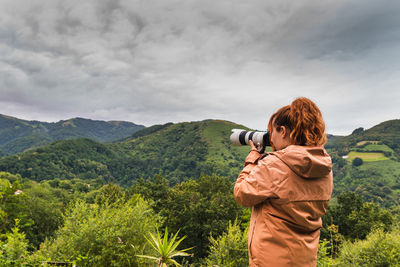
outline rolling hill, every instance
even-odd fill
[[[361,128],[355,129],[351,135],[330,139],[326,147],[332,158],[334,163],[334,195],[350,190],[362,195],[365,200],[379,203],[384,206],[400,205],[400,120],[391,120],[379,124],[369,129],[365,130]],[[356,166],[352,161],[357,158],[362,159],[362,165]]]
[[[214,120],[196,122],[170,123],[162,125],[155,125],[136,132],[129,137],[114,143],[104,144],[88,139],[62,140],[36,149],[32,149],[19,154],[0,158],[0,171],[7,171],[36,181],[56,179],[71,179],[75,178],[86,179],[98,179],[100,183],[114,182],[128,187],[138,178],[152,178],[155,174],[160,174],[169,180],[172,185],[191,178],[197,178],[202,174],[215,174],[229,177],[234,181],[242,167],[244,159],[249,151],[249,147],[237,147],[230,144],[229,138],[232,128],[248,128],[228,121]],[[400,163],[398,153],[400,133],[397,129],[400,119],[386,122],[367,130],[358,130],[348,136],[330,136],[326,147],[333,159],[334,183],[334,195],[350,190],[361,194],[365,200],[377,202],[385,206],[398,205],[400,200]],[[353,154],[368,156],[360,166],[353,165],[351,157],[346,159],[342,157]]]
[[[249,149],[248,147],[236,147],[231,145],[229,139],[232,128],[247,128],[243,126],[225,121],[218,121],[208,120],[206,121],[159,125],[149,127],[135,133],[129,138],[122,141],[108,144],[102,144],[89,139],[64,140],[55,142],[43,147],[29,150],[19,154],[0,158],[0,170],[20,174],[25,177],[38,181],[58,178],[63,179],[81,178],[86,179],[99,177],[105,181],[113,181],[126,185],[138,178],[143,177],[148,178],[160,173],[174,183],[191,178],[196,178],[201,174],[218,174],[228,176],[236,176]]]
[[[351,135],[347,136],[333,138],[329,138],[329,141],[326,147],[338,151],[341,155],[345,155],[349,153],[351,148],[366,144],[367,143],[361,144],[359,143],[368,141],[373,142],[379,142],[387,146],[394,151],[394,155],[398,158],[400,158],[400,120],[396,119],[383,122],[369,129],[365,130],[362,128],[355,129]]]
[[[101,142],[109,142],[121,139],[131,135],[133,133],[144,128],[144,126],[135,124],[130,122],[118,121],[101,121],[79,118],[64,120],[55,123],[51,123],[36,121],[27,121],[0,114],[0,151],[4,154],[13,154],[21,152],[28,149],[45,145],[54,141],[61,140],[79,138],[89,138]]]

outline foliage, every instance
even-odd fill
[[[3,266],[16,266],[21,264],[24,262],[27,255],[28,240],[25,238],[25,234],[20,232],[18,226],[19,222],[20,221],[16,220],[15,225],[12,229],[12,231],[5,234],[5,241],[0,241],[0,264]]]
[[[363,163],[363,162],[362,158],[357,157],[355,158],[354,158],[352,162],[353,166],[357,166],[355,167],[362,165]]]
[[[248,237],[247,239],[248,230],[242,231],[236,219],[233,224],[230,222],[225,232],[221,235],[216,238],[210,237],[210,243],[211,243],[208,256],[204,259],[203,264],[207,266],[221,266],[231,267],[248,266],[249,261],[248,258]]]
[[[334,149],[335,151],[339,151],[341,156],[347,154],[350,147],[355,147],[359,142],[366,141],[378,141],[387,146],[394,151],[395,155],[399,160],[400,156],[400,120],[396,119],[383,122],[369,129],[362,131],[358,131],[348,136],[337,138],[332,139],[328,143],[326,147],[330,149]]]
[[[133,196],[130,200],[109,205],[86,204],[82,201],[78,201],[70,207],[66,213],[65,218],[64,226],[57,231],[56,238],[47,240],[42,245],[39,254],[57,261],[71,262],[74,261],[79,262],[79,266],[136,266],[138,263],[137,254],[147,254],[150,252],[145,239],[144,234],[150,232],[154,232],[161,219],[159,216],[155,215],[144,200],[137,196]]]
[[[75,179],[73,178],[90,179],[97,178],[101,176],[106,182],[111,180],[111,175],[106,165],[101,162],[106,162],[110,159],[118,158],[107,146],[88,139],[74,139],[76,140],[61,141],[55,142],[48,146],[34,150],[30,150],[18,155],[11,156],[0,159],[0,169],[6,170],[12,173],[18,173],[22,176],[36,181],[51,180],[56,178],[65,179]]]
[[[391,232],[385,232],[381,229],[378,229],[369,234],[365,240],[360,240],[353,243],[349,241],[345,242],[341,249],[339,260],[339,266],[400,266],[400,234],[399,227]]]
[[[180,250],[177,250],[177,248],[182,241],[187,237],[185,236],[177,240],[177,236],[179,232],[179,230],[174,236],[171,232],[171,236],[169,238],[167,226],[164,234],[162,238],[157,228],[157,236],[155,236],[151,233],[149,233],[151,240],[146,239],[151,246],[157,254],[157,256],[141,255],[135,255],[138,257],[150,259],[155,260],[155,261],[159,267],[166,267],[173,264],[176,266],[181,266],[177,261],[172,258],[179,256],[189,256],[191,255],[185,252],[193,248],[188,248]]]
[[[233,221],[236,217],[240,217],[242,213],[245,209],[241,208],[235,201],[232,194],[233,186],[229,179],[224,177],[203,175],[197,180],[189,180],[169,188],[166,180],[160,176],[155,176],[153,181],[140,181],[130,188],[131,193],[138,193],[143,194],[146,199],[150,199],[153,207],[157,211],[166,219],[164,225],[166,225],[175,232],[181,229],[181,233],[189,237],[182,242],[185,247],[194,247],[194,253],[197,259],[206,256],[209,244],[209,238],[210,234],[217,236],[222,233],[227,228],[229,220]]]
[[[330,205],[326,214],[323,219],[324,227],[321,232],[323,238],[329,239],[331,235],[327,229],[332,224],[338,226],[338,232],[345,237],[354,239],[357,238],[362,239],[366,237],[373,227],[379,226],[383,226],[385,230],[389,229],[393,222],[393,217],[390,212],[379,207],[379,205],[372,203],[363,201],[360,195],[353,192],[342,193],[338,198],[338,202],[337,205]]]
[[[142,136],[119,144],[115,144],[114,149],[124,155],[126,164],[120,168],[124,171],[118,175],[119,179],[126,180],[133,180],[142,177],[152,177],[157,174],[161,174],[170,180],[172,185],[176,184],[188,178],[199,177],[205,168],[200,163],[204,161],[208,150],[206,142],[201,137],[201,128],[205,126],[201,123],[187,123],[173,124],[149,135]]]
[[[0,159],[0,169],[20,174],[24,177],[38,181],[60,179],[59,185],[66,189],[73,186],[65,181],[79,178],[84,181],[97,179],[101,185],[112,182],[125,187],[132,185],[133,181],[143,178],[153,177],[158,174],[168,180],[171,186],[191,178],[198,179],[202,174],[211,175],[227,176],[233,181],[243,166],[243,160],[248,152],[248,147],[242,146],[232,146],[229,140],[231,128],[247,128],[243,126],[225,121],[209,120],[207,121],[174,124],[156,125],[135,133],[128,139],[110,144],[100,144],[94,141],[85,139],[61,141],[17,155]],[[334,196],[349,190],[359,193],[367,201],[378,203],[388,208],[400,202],[399,179],[400,164],[396,150],[398,138],[398,125],[400,120],[386,122],[354,135],[343,137],[329,137],[328,149],[333,161],[334,183]],[[356,167],[342,158],[342,154],[355,153],[371,154],[374,149],[383,150],[378,153],[391,153],[390,159],[378,162],[370,162],[365,160],[361,166]],[[88,190],[83,185],[79,190]],[[355,152],[360,149],[364,152]]]
[[[329,252],[332,251],[331,243],[328,240],[324,239],[326,240],[322,240],[319,244],[317,262],[317,266],[320,267],[326,267],[331,266],[334,264],[334,260]]]
[[[15,182],[11,183],[6,179],[0,179],[0,184],[2,184],[0,191],[0,233],[5,233],[14,227],[13,223],[17,218],[19,222],[19,227],[25,234],[29,242],[29,250],[37,249],[40,243],[44,241],[46,237],[52,236],[57,228],[62,224],[62,212],[69,201],[72,197],[69,193],[64,190],[51,188],[47,183],[39,184],[28,180],[24,180],[17,176],[7,173],[1,173],[0,176],[8,178]]]
[[[169,181],[160,175],[158,174],[151,179],[146,180],[142,178],[135,181],[134,185],[128,190],[128,195],[139,194],[145,199],[147,200],[155,212],[158,213],[167,206],[167,201],[172,191],[169,185]]]
[[[361,166],[355,167],[351,164],[339,166],[337,162],[341,161],[334,155],[336,154],[332,152],[334,164],[333,168],[334,174],[334,196],[337,196],[346,191],[352,191],[362,196],[365,202],[366,201],[377,203],[386,208],[400,204],[400,192],[398,191],[400,180],[400,162],[392,160],[369,162],[364,162]]]
[[[0,169],[13,173],[18,173],[23,176],[37,181],[59,179],[72,179],[77,178],[85,180],[97,178],[103,179],[104,183],[112,182],[127,186],[137,179],[150,177],[159,174],[168,179],[172,185],[191,178],[197,178],[202,174],[215,174],[234,177],[239,173],[244,159],[248,152],[249,148],[232,146],[229,140],[231,128],[245,127],[228,122],[220,121],[203,121],[197,122],[174,124],[170,123],[159,127],[150,127],[136,133],[129,139],[111,144],[100,144],[92,140],[86,139],[69,140],[59,141],[40,148],[30,150],[18,155],[0,158]]]
[[[174,231],[181,229],[181,233],[189,237],[183,241],[184,246],[189,247],[194,247],[194,253],[197,258],[201,258],[205,256],[209,245],[209,236],[212,235],[216,236],[221,234],[227,228],[229,220],[233,221],[235,218],[240,216],[244,209],[237,205],[232,195],[233,186],[229,179],[223,177],[213,176],[203,176],[196,180],[190,180],[182,183],[174,187],[165,202],[165,207],[161,210],[161,214],[166,218],[165,224],[169,226]]]
[[[333,224],[331,224],[322,230],[322,233],[326,233],[321,235],[325,238],[321,238],[320,246],[322,251],[318,255],[321,255],[322,259],[323,258],[327,255],[331,258],[336,258],[339,252],[341,246],[345,239],[343,235],[339,232],[339,227]],[[326,239],[326,236],[328,236],[328,239]],[[326,244],[321,244],[322,243],[328,243]]]
[[[124,199],[124,193],[119,185],[114,185],[116,184],[109,183],[101,188],[98,193],[96,199],[96,203],[100,205],[104,205],[116,203],[116,202],[125,200]]]

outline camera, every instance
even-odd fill
[[[270,141],[270,135],[268,131],[249,131],[241,129],[232,129],[232,133],[230,137],[231,142],[236,145],[249,145],[249,140],[252,140],[255,146],[264,148],[267,146],[271,146]]]

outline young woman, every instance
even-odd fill
[[[250,222],[248,246],[249,252],[249,266],[316,266],[319,239],[322,222],[321,218],[326,212],[333,188],[332,166],[331,159],[322,146],[326,143],[325,126],[320,110],[312,101],[306,98],[298,98],[289,105],[283,107],[271,116],[268,125],[271,145],[274,152],[261,155],[251,142],[251,150],[245,161],[245,165],[236,182],[234,190],[234,197],[240,205],[253,208]]]

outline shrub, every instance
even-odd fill
[[[26,257],[27,253],[28,241],[25,237],[24,233],[19,232],[18,223],[19,225],[19,220],[16,220],[15,225],[11,232],[8,232],[5,236],[6,239],[4,243],[0,241],[0,262],[1,266],[15,266],[20,265],[24,261],[24,257]]]
[[[54,261],[73,262],[78,262],[80,266],[137,266],[139,259],[134,255],[141,254],[150,254],[149,247],[146,243],[145,235],[149,232],[154,232],[161,218],[154,213],[145,201],[136,195],[126,203],[117,202],[113,205],[105,204],[101,205],[95,204],[89,204],[79,201],[70,207],[66,214],[64,226],[57,231],[55,240],[46,240],[42,245],[38,254],[50,258]]]
[[[388,233],[383,231],[382,229],[378,229],[372,232],[368,235],[366,240],[362,240],[352,243],[348,241],[344,243],[340,251],[339,258],[339,266],[400,266],[400,230],[398,226],[394,231]]]
[[[210,242],[211,244],[208,257],[204,260],[203,264],[206,266],[212,266],[237,267],[241,266],[245,267],[249,265],[248,254],[248,245],[247,230],[242,232],[236,220],[233,225],[229,221],[229,225],[226,231],[220,236],[216,239],[210,236]]]
[[[325,267],[332,266],[334,262],[334,261],[330,255],[329,251],[332,251],[332,248],[330,243],[328,240],[324,239],[319,244],[318,254],[317,265],[319,267]]]

